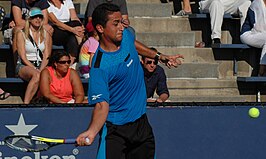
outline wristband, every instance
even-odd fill
[[[160,52],[156,52],[158,53],[156,54],[154,59],[158,61],[160,58],[161,53]]]

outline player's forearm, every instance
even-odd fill
[[[94,108],[94,109],[91,122],[88,130],[89,131],[94,134],[92,135],[94,136],[98,135],[97,134],[101,129],[106,121],[109,110],[109,105],[108,103],[104,101],[104,102],[97,103],[95,107]]]
[[[156,57],[157,52],[153,50],[148,48],[147,46],[136,40],[135,41],[135,45],[137,50],[139,54],[145,56],[145,57],[154,58]]]

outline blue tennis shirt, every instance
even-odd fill
[[[117,125],[122,125],[127,123],[132,122],[141,117],[146,111],[146,90],[145,86],[143,69],[142,69],[138,55],[134,42],[135,41],[134,37],[131,32],[127,28],[123,32],[123,36],[120,48],[114,52],[106,52],[99,46],[93,58],[92,63],[92,67],[90,71],[89,88],[88,90],[89,104],[95,104],[100,102],[105,101],[110,105],[109,113],[107,119],[107,121]]]

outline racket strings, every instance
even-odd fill
[[[9,138],[5,140],[6,144],[10,147],[14,149],[20,150],[23,151],[39,151],[48,149],[50,145],[48,144],[50,143],[41,142],[43,141],[38,141],[25,137],[11,137],[13,138]]]

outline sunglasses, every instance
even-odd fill
[[[43,19],[43,15],[36,15],[29,18],[33,19],[36,18]]]
[[[146,63],[147,64],[152,64],[153,63],[155,65],[159,64],[157,63],[159,62],[155,60],[155,61],[148,60]]]
[[[71,62],[71,60],[67,60],[69,61],[57,61],[57,63],[62,64],[67,64],[65,63],[70,64]]]

